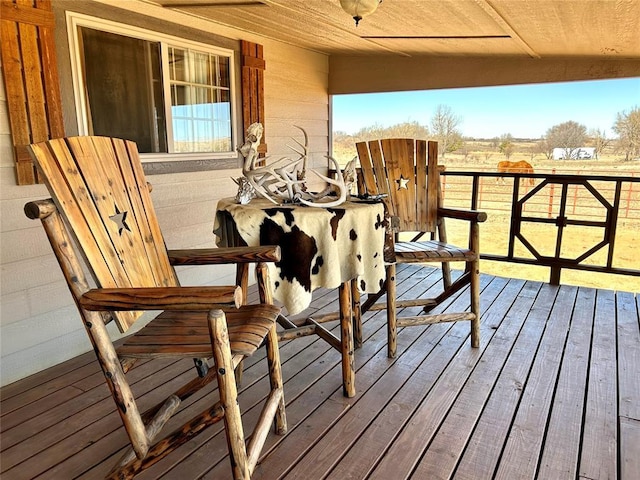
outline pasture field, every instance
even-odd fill
[[[510,206],[513,179],[506,179],[504,185],[493,178],[483,178],[480,206],[488,215],[488,219],[481,227],[481,252],[502,255],[507,254],[510,225]],[[533,147],[533,143],[520,145],[510,157],[511,161],[525,160],[531,164],[535,173],[594,174],[617,176],[640,176],[640,161],[625,162],[609,148],[598,160],[550,160],[539,154],[533,156],[529,153]],[[620,268],[640,269],[640,185],[627,183],[623,185],[622,200],[614,250],[613,265]],[[598,273],[563,268],[560,283],[635,292],[640,292],[640,277]],[[479,148],[464,154],[452,154],[445,157],[443,163],[449,171],[461,170],[490,172],[495,171],[498,162],[505,159],[504,155],[491,151],[489,144],[482,144]],[[572,226],[564,229],[561,256],[567,258],[576,258],[601,241],[603,237],[601,228]],[[510,277],[549,281],[550,271],[547,267],[492,261],[483,261],[481,267],[483,272]],[[580,186],[569,190],[568,217],[594,220],[604,220],[604,211],[597,201]],[[553,256],[556,244],[557,230],[554,224],[525,223],[521,231],[541,255]],[[559,189],[555,193],[556,201],[550,202],[550,192],[546,188],[525,209],[525,214],[537,217],[554,216],[557,212],[557,200]],[[447,221],[450,241],[466,242],[466,225],[453,221]],[[462,185],[444,185],[450,192],[449,198],[445,195],[445,205],[452,203],[468,208],[468,202],[456,197],[455,193]],[[599,265],[606,265],[607,247],[591,255],[584,263]],[[524,245],[516,239],[514,247],[514,255],[526,258],[534,258]],[[606,199],[612,203],[614,192],[610,185],[594,184]],[[525,194],[531,187],[525,186],[519,189]],[[470,193],[470,186],[466,186],[466,191]],[[454,182],[453,177],[448,182]]]
[[[535,173],[582,174],[640,177],[640,160],[626,161],[609,146],[598,160],[550,160],[541,154],[532,155],[535,142],[520,142],[508,160],[515,161],[525,160],[531,164]],[[487,212],[488,220],[481,225],[481,252],[499,255],[507,255],[510,225],[510,210],[513,179],[506,178],[504,184],[493,177],[481,178],[479,209]],[[640,184],[622,183],[622,199],[614,249],[613,266],[640,270]],[[442,163],[449,172],[462,171],[496,172],[497,163],[507,158],[496,151],[489,142],[468,142],[465,151],[447,154]],[[640,277],[599,273],[563,268],[560,283],[634,292],[640,292]],[[603,228],[570,226],[564,229],[560,254],[565,258],[577,258],[603,239]],[[604,209],[584,187],[571,186],[567,204],[567,217],[577,219],[604,220]],[[481,266],[483,273],[549,282],[549,267],[483,260]],[[553,256],[556,246],[557,229],[554,224],[523,223],[522,233],[541,255]],[[553,193],[548,185],[526,204],[524,214],[540,218],[554,218],[558,212],[560,187]],[[469,178],[443,176],[445,206],[469,208],[471,187]],[[462,245],[467,242],[468,228],[466,222],[447,220],[449,242]],[[587,258],[583,263],[595,265],[606,265],[607,247]],[[593,183],[605,199],[612,203],[614,193],[611,183]],[[514,247],[515,257],[535,258],[520,241],[516,240]],[[520,198],[534,187],[522,185]],[[347,154],[346,160],[353,158]]]

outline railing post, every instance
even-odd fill
[[[551,266],[550,269],[550,278],[549,283],[556,286],[560,285],[561,267],[559,266]]]
[[[481,188],[482,183],[478,175],[474,174],[472,178],[472,186],[471,205],[471,209],[475,210],[479,209],[480,202],[482,189]]]
[[[616,181],[613,206],[613,211],[611,217],[610,231],[609,244],[609,250],[607,258],[607,267],[611,268],[613,260],[616,236],[616,232],[618,223],[620,203],[621,199],[622,183],[620,180]]]

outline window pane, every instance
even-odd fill
[[[230,84],[229,65],[229,59],[225,57],[217,57],[217,85],[221,87],[229,88]]]
[[[189,48],[178,39],[170,44],[152,34],[136,39],[123,34],[106,32],[79,25],[78,30],[84,93],[87,107],[87,133],[125,138],[135,141],[141,153],[222,153],[233,152],[231,112],[231,57],[210,51],[207,46]]]
[[[88,110],[89,134],[100,135],[129,139],[136,142],[141,153],[166,151],[166,129],[160,65],[160,49],[157,43],[81,27],[82,51]]]
[[[229,85],[228,59],[204,52],[174,48],[170,48],[170,62],[173,66],[171,78],[173,131],[174,143],[173,147],[176,152],[227,152],[232,150],[231,141],[231,106],[229,88],[220,88],[220,84]]]
[[[170,79],[173,81],[186,81],[187,79],[185,51],[181,49],[171,47],[169,51]]]
[[[206,85],[210,85],[211,81],[209,55],[200,53],[191,52],[191,58],[193,74],[192,78],[190,79],[193,83],[197,83]]]

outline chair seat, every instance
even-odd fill
[[[119,356],[137,358],[154,358],[166,356],[191,356],[195,358],[208,357],[212,356],[212,346],[207,321],[208,311],[164,311],[142,329],[130,337],[117,350]],[[264,304],[242,306],[238,309],[224,308],[228,329],[232,355],[240,354],[246,356],[252,355],[261,344],[280,312],[280,308],[272,305]]]
[[[470,261],[476,259],[476,254],[471,250],[441,242],[428,240],[429,241],[397,242],[395,245],[396,262],[401,263],[445,262],[452,261]]]

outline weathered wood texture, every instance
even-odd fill
[[[561,480],[580,478],[634,480],[640,477],[639,442],[640,298],[632,294],[495,277],[481,276],[482,297],[481,347],[470,349],[466,325],[446,323],[398,330],[398,355],[393,361],[386,357],[385,312],[364,314],[364,345],[356,351],[357,395],[349,400],[342,395],[341,362],[329,344],[312,336],[281,344],[280,351],[287,404],[288,435],[267,438],[265,453],[254,471],[253,480],[281,478],[322,479],[409,479],[442,478],[478,480],[495,478]],[[12,479],[35,478],[103,478],[126,444],[121,425],[114,414],[96,362],[85,355],[2,389],[2,477]],[[221,428],[216,425],[139,476],[144,479],[173,478],[229,478],[226,441]],[[141,361],[130,372],[134,388],[146,405],[153,405],[192,369],[191,362],[164,360]],[[238,394],[245,424],[254,424],[259,417],[257,403],[264,398],[268,378],[260,364],[260,353],[245,362],[244,380]],[[429,295],[440,280],[437,271],[404,264],[398,268],[398,296]],[[335,291],[319,291],[305,317],[338,310]],[[184,401],[187,415],[201,411],[210,395],[211,387]],[[463,291],[435,310],[440,313],[469,308],[469,297]],[[167,383],[155,388],[151,376],[158,375]],[[257,296],[255,289],[250,289],[250,298]]]
[[[73,235],[83,252],[99,286],[104,288],[151,287],[174,287],[178,285],[177,277],[169,261],[168,256],[135,145],[131,142],[100,137],[72,137],[33,145],[29,147],[43,175],[45,184],[58,205],[64,205],[63,213]],[[114,317],[121,331],[126,331],[139,315],[134,312],[118,312]]]
[[[7,96],[8,110],[16,162],[16,177],[19,185],[33,184],[37,182],[37,172],[26,148],[30,144],[64,136],[64,129],[54,39],[54,20],[50,0],[20,0],[13,3],[3,0],[0,6],[2,69]]]

